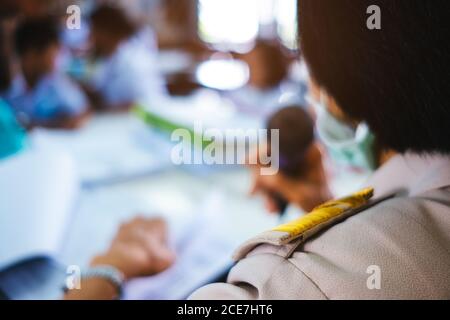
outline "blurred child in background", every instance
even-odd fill
[[[283,214],[289,204],[293,204],[307,213],[317,206],[332,198],[328,185],[325,171],[322,161],[322,155],[314,136],[314,122],[303,106],[292,105],[281,109],[272,115],[267,122],[267,130],[279,129],[279,172],[272,176],[264,176],[260,174],[260,169],[258,165],[251,168],[254,182],[252,193],[260,193],[264,196],[267,209],[271,212]],[[271,145],[269,133],[269,145]],[[280,189],[280,185],[285,187]]]
[[[56,70],[56,62],[59,52],[59,31],[57,23],[51,18],[45,16],[36,18],[28,18],[19,23],[14,34],[14,48],[19,61],[20,71],[14,78],[10,86],[1,96],[10,104],[21,122],[27,127],[42,126],[53,128],[61,128],[70,129],[79,127],[86,118],[88,111],[88,102],[84,94],[77,85],[66,76]]]
[[[272,40],[266,40],[258,39],[251,51],[237,57],[246,62],[249,68],[249,80],[246,86],[229,94],[229,98],[233,101],[240,110],[266,118],[282,105],[289,103],[295,103],[304,104],[303,97],[307,87],[290,80],[290,67],[293,60],[290,56],[288,50],[279,42]]]
[[[12,112],[10,107],[0,98],[0,160],[1,160],[17,153],[25,148],[26,144],[26,133],[24,129],[19,125],[14,116]]]
[[[23,149],[26,144],[26,131],[18,124],[10,107],[0,98],[0,160],[15,154]],[[11,82],[11,71],[8,53],[4,40],[3,30],[0,28],[0,92],[7,89]]]
[[[88,82],[87,92],[93,101],[94,106],[100,109],[112,111],[128,110],[134,104],[139,102],[146,104],[155,103],[160,97],[164,96],[164,83],[158,71],[156,61],[156,44],[151,30],[147,28],[141,28],[121,9],[107,5],[103,5],[95,9],[90,18],[92,47],[94,55],[98,62]]]

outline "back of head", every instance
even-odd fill
[[[47,17],[42,17],[26,19],[19,24],[14,35],[14,41],[16,53],[21,56],[30,51],[42,51],[52,45],[59,43],[59,31],[57,21],[51,17],[45,16]]]
[[[450,41],[448,41],[449,21],[448,1],[398,0],[393,1],[353,0],[332,1],[326,0],[300,0],[298,9],[299,17],[299,31],[302,51],[314,81],[336,100],[341,109],[349,116],[356,120],[367,122],[382,146],[401,152],[411,151],[421,153],[450,153],[450,80]],[[380,10],[381,29],[372,29],[368,27],[368,20],[375,11],[369,11],[371,5],[377,5]]]
[[[314,143],[314,124],[312,119],[305,109],[300,106],[289,106],[278,111],[268,119],[267,128],[270,130],[275,129],[279,129],[279,144],[280,168],[283,172],[293,176],[298,176],[302,174],[302,163],[305,159],[306,154],[309,148]]]
[[[125,39],[131,37],[138,29],[137,25],[132,18],[128,16],[126,12],[121,8],[109,5],[101,5],[95,9],[90,18],[93,28],[106,32],[112,36],[117,37],[121,39]]]
[[[249,64],[251,73],[258,73],[260,79],[255,79],[257,86],[263,89],[274,87],[284,80],[288,76],[289,62],[289,58],[287,50],[282,44],[276,41],[258,39],[256,42],[252,50],[243,56],[243,59]]]

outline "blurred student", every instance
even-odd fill
[[[15,154],[23,149],[26,144],[26,132],[18,123],[10,107],[0,97],[0,160],[1,160]],[[6,49],[4,43],[0,41],[0,91],[6,90],[9,86],[11,81],[11,74],[10,65]],[[2,30],[0,30],[0,40],[2,39]]]
[[[4,159],[19,152],[25,148],[26,144],[26,133],[24,129],[20,126],[10,108],[4,101],[0,99],[0,160]]]
[[[261,116],[267,117],[283,104],[290,103],[298,103],[303,104],[303,97],[306,87],[302,87],[290,80],[290,68],[292,60],[287,50],[283,45],[276,41],[259,39],[248,53],[238,56],[249,66],[249,80],[246,86],[229,94],[229,96],[239,109],[245,112]]]
[[[164,85],[162,79],[157,70],[156,57],[156,46],[152,31],[148,28],[141,28],[122,10],[113,6],[102,5],[95,10],[90,17],[92,49],[98,62],[88,83],[87,91],[97,108],[112,111],[128,110],[133,104],[138,103],[151,104],[164,95]]]
[[[86,118],[88,111],[88,102],[83,92],[65,75],[57,71],[55,66],[59,51],[59,33],[57,25],[51,18],[45,17],[26,19],[19,24],[14,35],[14,47],[19,60],[21,72],[15,76],[9,88],[3,94],[4,99],[10,104],[21,122],[27,127],[42,126],[46,127],[71,129],[79,127]]]
[[[12,57],[14,52],[13,45],[13,39],[14,31],[19,23],[24,19],[36,18],[46,16],[51,10],[52,6],[50,5],[53,0],[2,0],[0,3],[0,29],[2,29],[3,33],[2,41],[5,49],[9,57]],[[15,72],[17,68],[15,59],[9,62],[12,63],[12,68]]]
[[[322,160],[322,155],[314,136],[314,122],[303,106],[292,105],[279,110],[270,117],[267,123],[268,130],[279,130],[279,162],[280,170],[276,175],[270,176],[261,175],[259,166],[251,167],[253,179],[253,186],[252,193],[260,193],[264,196],[267,209],[273,213],[283,214],[289,204],[293,204],[307,213],[320,204],[328,200],[332,197],[328,187],[326,176]],[[286,186],[281,190],[277,189],[279,185]]]

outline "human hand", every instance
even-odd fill
[[[300,208],[306,212],[310,211],[322,203],[332,198],[327,185],[321,161],[321,155],[319,150],[314,146],[308,152],[306,161],[303,163],[306,167],[305,174],[298,177],[289,176],[280,169],[275,175],[261,175],[261,169],[263,165],[259,159],[260,150],[253,150],[249,157],[248,162],[253,184],[251,190],[251,195],[260,194],[264,197],[265,206],[269,212],[279,214],[280,212],[280,201],[283,200]]]
[[[170,267],[175,260],[175,256],[168,246],[167,241],[167,226],[164,220],[160,219],[137,217],[129,222],[122,224],[118,231],[109,248],[104,254],[99,255],[92,260],[91,266],[106,265],[113,266],[122,272],[126,280],[137,277],[153,275],[163,271]]]

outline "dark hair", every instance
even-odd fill
[[[13,17],[17,15],[19,12],[19,6],[17,2],[19,1],[15,0],[2,0],[0,4],[0,19]]]
[[[51,17],[40,17],[38,18],[34,18],[26,19],[20,23],[15,31],[14,38],[15,50],[18,55],[22,55],[32,50],[41,51],[49,47],[50,45],[59,43],[59,29],[56,20]]]
[[[120,36],[122,38],[128,38],[134,34],[135,34],[138,28],[137,24],[127,15],[123,9],[114,6],[108,5],[101,5],[95,9],[90,18],[91,22],[94,27],[102,30],[107,31],[111,34]]]
[[[450,56],[448,1],[398,0],[343,0],[339,1],[317,0],[299,0],[298,12],[299,16],[299,32],[302,52],[308,65],[313,79],[331,95],[346,114],[355,119],[366,121],[382,146],[401,152],[412,151],[422,153],[450,153]],[[367,12],[369,5],[378,5],[381,10],[381,30],[368,30],[367,19],[371,16]]]
[[[279,149],[280,167],[281,171],[291,176],[301,176],[303,172],[303,168],[302,164],[305,158],[306,153],[308,149],[312,144],[314,140],[314,122],[303,106],[295,106],[295,105],[280,109],[270,117],[267,123],[268,130],[279,129]],[[269,133],[269,139],[271,136]]]
[[[5,40],[4,32],[0,26],[0,92],[4,91],[4,90],[8,89],[9,86],[11,81],[11,74],[10,61],[5,45],[6,47],[6,38]]]

